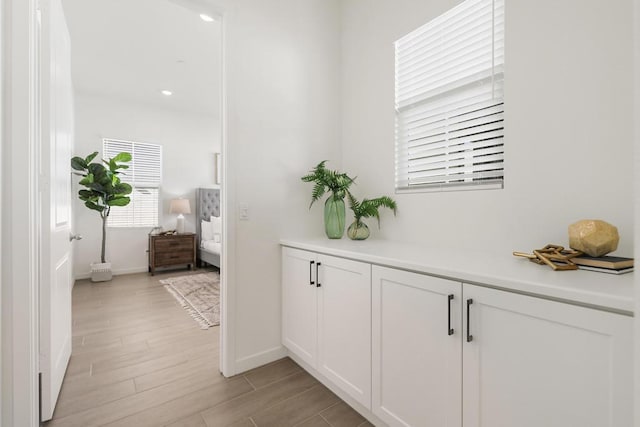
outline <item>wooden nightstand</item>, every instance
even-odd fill
[[[194,269],[196,258],[196,241],[194,233],[182,233],[184,234],[166,235],[149,235],[149,271],[153,276],[157,267],[166,267],[186,264],[189,268]]]

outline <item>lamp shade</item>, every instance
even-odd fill
[[[170,213],[183,214],[189,214],[191,213],[190,204],[188,199],[172,199],[170,205]]]

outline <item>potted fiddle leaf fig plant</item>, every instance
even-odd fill
[[[102,221],[101,263],[91,263],[91,278],[93,282],[107,281],[112,279],[111,263],[106,261],[105,257],[106,241],[106,231],[107,219],[113,207],[125,206],[130,203],[129,195],[132,191],[132,187],[128,184],[120,181],[121,170],[128,169],[127,163],[131,161],[132,157],[130,153],[123,152],[110,159],[91,163],[99,153],[95,152],[84,158],[75,156],[71,160],[71,167],[75,170],[74,174],[82,177],[78,184],[86,188],[79,190],[78,195],[88,209],[98,212]]]
[[[328,238],[333,239],[338,239],[342,238],[345,228],[345,206],[344,199],[355,179],[350,177],[345,173],[341,173],[334,170],[330,170],[325,167],[326,160],[321,162],[306,175],[301,178],[303,182],[313,182],[312,199],[309,208],[318,200],[328,192],[331,193],[325,202],[324,213],[325,232]]]
[[[391,209],[395,216],[397,209],[397,205],[394,200],[386,196],[379,197],[374,199],[363,199],[362,201],[358,201],[351,193],[348,193],[350,208],[354,215],[354,222],[348,227],[347,234],[348,237],[353,240],[365,240],[371,235],[368,227],[361,219],[366,218],[375,217],[378,221],[378,226],[380,226],[379,207],[385,207]]]

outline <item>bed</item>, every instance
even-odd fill
[[[196,234],[197,262],[200,267],[204,263],[220,268],[221,250],[222,241],[221,236],[221,226],[215,218],[220,218],[220,189],[198,188],[196,191]],[[215,223],[218,228],[213,231],[208,228],[213,227],[212,222]],[[215,217],[212,221],[211,217]]]

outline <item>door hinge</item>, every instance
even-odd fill
[[[42,417],[42,372],[39,372],[38,375],[38,419],[41,424],[43,422]]]

